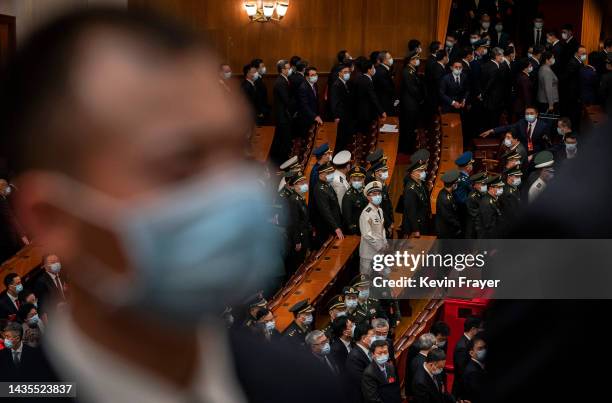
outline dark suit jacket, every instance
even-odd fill
[[[510,37],[508,33],[502,31],[498,38],[498,34],[496,30],[492,35],[491,38],[491,47],[499,47],[503,49],[505,49],[508,45],[510,41]]]
[[[373,77],[373,81],[377,97],[384,111],[389,115],[394,112],[393,104],[396,98],[395,88],[391,70],[380,64],[376,66],[376,73]]]
[[[418,352],[411,357],[410,361],[407,361],[406,365],[405,378],[405,390],[406,396],[412,396],[413,394],[412,388],[413,384],[412,383],[415,375],[425,362],[426,357]]]
[[[38,299],[39,306],[42,311],[47,312],[51,311],[53,307],[53,301],[61,301],[62,299],[61,291],[57,287],[50,275],[48,275],[44,270],[35,278],[32,288]],[[60,281],[64,282],[60,272]]]
[[[368,357],[359,346],[355,346],[348,355],[346,363],[347,389],[350,395],[348,401],[352,403],[358,403],[363,402],[363,398],[361,390],[361,383],[363,374],[365,370],[371,362]]]
[[[553,45],[549,45],[549,49],[553,54],[555,58],[555,64],[550,67],[555,73],[559,77],[561,77],[565,66],[562,61],[562,52],[563,50],[561,41],[559,41]]]
[[[489,110],[500,110],[503,106],[504,97],[505,97],[504,77],[501,64],[499,68],[494,61],[489,61],[482,66],[481,75],[481,87],[484,106]]]
[[[364,74],[360,74],[355,81],[355,99],[357,103],[357,118],[361,125],[368,124],[381,116],[384,110],[376,94],[373,80]]]
[[[418,111],[420,107],[424,104],[426,92],[422,81],[418,74],[409,67],[407,66],[402,69],[402,77],[400,89],[400,107],[402,111],[410,112],[411,111]]]
[[[45,358],[40,349],[24,345],[22,351],[20,365],[16,366],[13,361],[11,349],[6,348],[0,351],[0,381],[5,382],[15,381],[23,382],[48,381],[52,373],[48,363]]]
[[[385,365],[386,375],[373,360],[366,368],[363,375],[361,388],[365,403],[401,403],[400,383],[394,365],[388,361]]]
[[[440,83],[443,77],[446,73],[445,67],[443,67],[439,62],[434,62],[430,67],[429,72],[426,72],[427,89],[429,98],[431,103],[437,107],[440,104],[439,99],[439,93]]]
[[[478,403],[482,401],[484,389],[486,382],[486,372],[478,363],[471,359],[470,359],[466,366],[463,376],[463,381],[464,393],[463,398],[473,403]]]
[[[562,77],[562,83],[564,84],[562,87],[564,90],[560,96],[565,97],[564,102],[575,103],[580,99],[580,73],[584,66],[576,57],[572,56],[572,58],[568,61],[567,66],[565,73]]]
[[[248,101],[252,108],[254,114],[257,115],[259,114],[258,99],[257,90],[255,86],[245,79],[241,83],[241,88],[243,93],[246,97]]]
[[[351,94],[349,83],[345,83],[341,80],[337,78],[331,86],[329,100],[331,115],[332,119],[339,118],[341,121],[352,120],[352,114],[353,110]]]
[[[532,46],[537,45],[545,46],[547,45],[546,38],[546,28],[542,28],[541,30],[540,41],[536,43],[535,40],[535,27],[532,25],[530,29],[526,30],[525,35],[524,41],[528,46]]]
[[[525,107],[528,105],[533,105],[534,99],[534,88],[533,90],[534,83],[531,75],[527,75],[522,72],[520,72],[517,76],[515,84],[515,88],[516,94],[514,101],[513,109],[515,113],[520,114],[524,113]]]
[[[302,128],[306,128],[314,124],[315,117],[319,115],[318,90],[316,83],[314,87],[316,91],[316,96],[311,85],[307,81],[303,81],[297,91],[297,110]]]
[[[274,114],[276,125],[286,125],[290,123],[292,115],[291,110],[295,108],[291,106],[292,100],[290,96],[290,85],[287,79],[280,75],[276,79],[273,89],[274,99]]]
[[[454,378],[452,394],[457,397],[461,397],[463,393],[463,386],[462,382],[463,376],[464,371],[469,359],[469,354],[467,348],[469,341],[465,335],[463,334],[458,341],[453,352]]]
[[[449,395],[443,391],[443,387],[438,383],[438,387],[430,375],[425,370],[422,365],[415,374],[412,382],[413,398],[412,403],[445,403],[454,402],[454,399]]]
[[[297,106],[297,96],[298,90],[302,84],[306,82],[305,78],[302,74],[295,72],[293,74],[288,77],[290,85],[290,94],[293,100],[293,104],[296,108]],[[294,111],[291,112],[295,112],[295,109]]]
[[[575,37],[571,37],[568,41],[563,41],[562,48],[561,60],[564,66],[573,58],[578,49],[579,45]]]
[[[341,340],[336,337],[334,337],[331,342],[331,350],[330,355],[337,365],[341,372],[344,372],[346,367],[346,363],[349,353],[346,348],[344,344]],[[355,348],[354,344],[351,348]]]
[[[17,315],[18,311],[5,290],[0,295],[0,319],[5,319],[9,318],[9,316],[13,315]]]
[[[541,119],[537,119],[535,127],[532,130],[532,135],[533,151],[530,153],[536,153],[544,150],[549,147],[551,130],[550,125]],[[494,133],[497,135],[505,133],[508,131],[513,131],[518,134],[519,139],[525,148],[528,149],[528,142],[526,136],[528,125],[527,121],[523,118],[511,125],[501,126],[494,129]]]
[[[442,79],[440,83],[439,94],[443,113],[456,112],[460,112],[460,109],[456,109],[451,106],[452,102],[456,101],[460,103],[469,98],[469,82],[465,73],[461,73],[459,85],[456,83],[455,76],[452,74],[446,74]]]
[[[270,113],[270,107],[268,101],[268,95],[267,88],[262,78],[260,78],[255,81],[255,85],[257,102],[257,110],[258,114],[264,115],[264,118],[268,118]]]

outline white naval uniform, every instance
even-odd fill
[[[540,178],[538,178],[531,186],[528,191],[528,203],[533,203],[536,198],[544,191],[547,185],[545,181]]]
[[[349,188],[349,184],[346,178],[346,175],[338,170],[335,170],[334,174],[334,178],[331,185],[336,194],[339,204],[341,210],[342,208],[342,203],[343,197],[346,192]]]
[[[383,251],[387,245],[386,233],[384,226],[384,215],[381,208],[369,203],[367,207],[361,213],[359,221],[361,236],[359,252],[360,258],[360,272],[363,274],[369,274],[371,271],[371,266],[374,255]]]

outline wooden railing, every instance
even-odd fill
[[[454,161],[463,153],[463,141],[461,121],[459,114],[451,113],[441,115],[441,143],[439,159],[439,163],[436,163],[434,172],[431,178],[433,186],[430,199],[432,207],[432,213],[435,214],[436,210],[436,201],[438,194],[443,187],[443,182],[438,178],[448,171],[457,168]]]
[[[250,139],[250,143],[251,149],[250,151],[252,156],[256,161],[263,162],[267,161],[270,151],[272,143],[274,138],[275,128],[274,126],[256,126]]]

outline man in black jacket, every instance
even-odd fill
[[[355,83],[355,101],[357,105],[357,131],[365,134],[369,134],[373,123],[379,119],[386,119],[387,115],[376,94],[373,81],[373,77],[376,73],[376,69],[374,65],[370,60],[363,63],[363,69],[364,73],[358,76]]]
[[[453,354],[454,379],[452,392],[455,397],[462,398],[464,391],[462,381],[465,368],[469,360],[468,346],[469,342],[481,329],[482,319],[475,317],[467,317],[464,322],[464,333],[457,342],[454,348]]]
[[[440,104],[440,83],[446,72],[446,67],[449,61],[446,51],[442,49],[436,52],[433,63],[428,64],[429,69],[426,70],[425,77],[427,84],[427,94],[429,98],[429,102],[434,112],[437,112]]]
[[[316,124],[322,124],[322,120],[319,111],[318,88],[317,84],[318,78],[316,67],[310,67],[305,68],[305,76],[306,80],[302,82],[297,90],[297,109],[300,134],[303,138],[311,127]]]
[[[292,99],[290,95],[290,88],[289,77],[290,67],[288,61],[284,60],[280,60],[276,66],[278,74],[273,88],[274,100],[275,133],[270,152],[270,158],[276,165],[280,165],[290,155],[292,138],[291,133],[291,127],[292,111],[295,107],[292,103]]]
[[[551,144],[551,128],[549,124],[543,120],[538,118],[539,114],[537,108],[533,106],[527,106],[523,117],[513,124],[493,128],[481,133],[481,137],[486,137],[491,134],[500,135],[510,132],[514,133],[512,137],[517,137],[526,149],[529,155],[534,154],[549,148]]]
[[[492,56],[491,60],[482,65],[481,72],[481,82],[480,86],[482,91],[483,107],[485,111],[485,115],[483,119],[487,120],[489,127],[494,127],[498,125],[504,105],[504,98],[506,95],[504,91],[504,76],[501,67],[504,55],[502,49],[494,47],[491,51]]]
[[[266,85],[263,79],[264,75],[267,73],[267,69],[262,59],[256,58],[251,61],[251,65],[256,68],[257,73],[257,78],[255,82],[256,93],[258,110],[258,124],[261,125],[265,124],[269,121],[270,115],[270,107],[268,101],[268,93]]]
[[[581,72],[587,59],[586,47],[580,46],[568,62],[561,80],[561,85],[560,104],[561,114],[569,117],[575,130],[579,131],[582,112],[582,107],[580,86],[581,80]]]
[[[23,289],[20,276],[15,273],[9,273],[4,277],[3,282],[5,289],[0,295],[0,320],[7,320],[13,321],[17,320],[17,316],[20,305],[18,295]]]
[[[317,244],[321,244],[327,240],[329,236],[336,236],[340,239],[344,239],[342,228],[342,219],[341,212],[336,193],[331,186],[331,181],[333,181],[333,173],[335,169],[332,164],[328,162],[319,168],[319,180],[314,190],[315,199],[314,200],[314,206],[311,219],[314,225],[316,233]]]
[[[32,289],[38,299],[39,308],[43,311],[48,312],[52,312],[55,308],[55,304],[66,301],[65,288],[65,280],[62,275],[61,270],[61,263],[58,256],[54,254],[44,255],[42,264],[44,271],[38,275],[33,284]]]
[[[48,381],[51,372],[47,362],[39,349],[28,346],[23,341],[23,328],[21,324],[15,323],[10,323],[3,329],[4,337],[4,348],[0,353],[0,381],[5,382],[35,382]]]
[[[443,113],[459,113],[463,115],[466,107],[469,96],[469,83],[466,75],[463,71],[463,65],[462,60],[458,59],[452,62],[451,73],[444,75],[440,81],[439,94],[440,103]]]
[[[257,90],[255,82],[258,78],[258,73],[256,68],[250,64],[248,64],[243,67],[243,74],[244,78],[241,84],[241,89],[252,109],[256,124],[261,124],[263,117],[263,115],[260,110],[259,99],[257,94]]]
[[[486,385],[486,374],[484,362],[486,355],[486,343],[481,334],[477,334],[468,342],[468,350],[470,358],[465,368],[462,381],[464,389],[463,399],[470,401],[472,403],[479,403],[483,401],[484,389]]]
[[[301,172],[297,172],[290,176],[287,180],[289,187],[289,195],[286,199],[289,213],[287,231],[287,236],[289,240],[289,248],[286,260],[286,274],[287,278],[292,275],[303,262],[310,248],[312,232],[312,228],[304,195],[308,190],[307,179]]]
[[[365,369],[363,375],[361,388],[364,399],[364,403],[401,403],[400,383],[395,366],[390,360],[389,343],[387,340],[375,340],[370,347],[370,352],[372,356],[372,361]]]
[[[351,141],[354,133],[355,127],[353,112],[353,99],[349,81],[351,76],[350,65],[344,64],[338,67],[333,83],[330,88],[329,101],[331,116],[338,125],[337,132],[336,149],[341,150],[345,150]]]
[[[430,195],[425,183],[427,163],[423,161],[417,160],[408,166],[403,198],[403,213],[402,230],[405,237],[413,236],[418,237],[429,233],[430,229],[431,214]]]
[[[348,176],[350,187],[345,194],[342,200],[342,212],[344,232],[348,235],[360,235],[359,222],[360,215],[364,208],[368,205],[368,201],[366,197],[363,193],[365,178],[365,171],[362,167],[356,166],[349,171]]]
[[[375,67],[376,73],[373,77],[373,81],[377,97],[385,113],[389,116],[395,115],[395,107],[397,98],[395,88],[392,68],[394,60],[388,50],[384,50],[379,53],[377,59],[378,62]]]
[[[439,191],[436,202],[436,221],[437,237],[440,239],[446,239],[459,238],[461,235],[462,227],[459,215],[459,209],[453,195],[453,189],[459,177],[459,172],[454,169],[444,173],[441,178],[444,184],[444,188]]]
[[[349,393],[348,401],[352,403],[359,403],[363,402],[362,386],[362,379],[364,371],[372,361],[371,354],[369,350],[374,334],[374,328],[366,321],[362,321],[355,329],[354,334],[355,346],[348,355],[346,363],[346,375],[347,389]]]
[[[454,403],[455,399],[445,390],[444,386],[437,377],[443,370],[446,363],[446,355],[441,349],[433,349],[428,354],[424,363],[417,371],[412,382],[412,388],[414,395],[412,401],[416,403]]]

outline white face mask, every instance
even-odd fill
[[[542,29],[543,27],[543,22],[535,22],[534,25],[536,29]]]
[[[416,59],[415,64],[415,65],[417,68],[420,64],[420,59]]]
[[[387,180],[389,175],[388,172],[389,171],[384,171],[380,173],[380,179],[383,181]]]
[[[388,62],[387,60],[389,66],[392,66],[394,62],[394,60],[395,59],[391,58],[389,60],[388,58]]]
[[[309,81],[311,84],[315,84],[318,80],[318,76],[316,75],[308,77]]]
[[[510,147],[512,144],[511,140],[509,139],[504,139],[504,144],[506,147]]]
[[[490,27],[490,22],[482,22],[482,28],[486,30],[487,29]]]
[[[343,82],[344,81],[346,82],[349,81],[350,77],[350,73],[346,73],[342,75]]]
[[[230,72],[224,72],[223,75],[224,79],[228,80],[232,77],[232,73]]]
[[[568,34],[564,32],[563,31],[562,35],[561,35],[563,40],[567,40],[568,38]]]
[[[267,72],[267,70],[265,66],[260,69],[259,70],[260,75],[262,76],[266,74]]]

